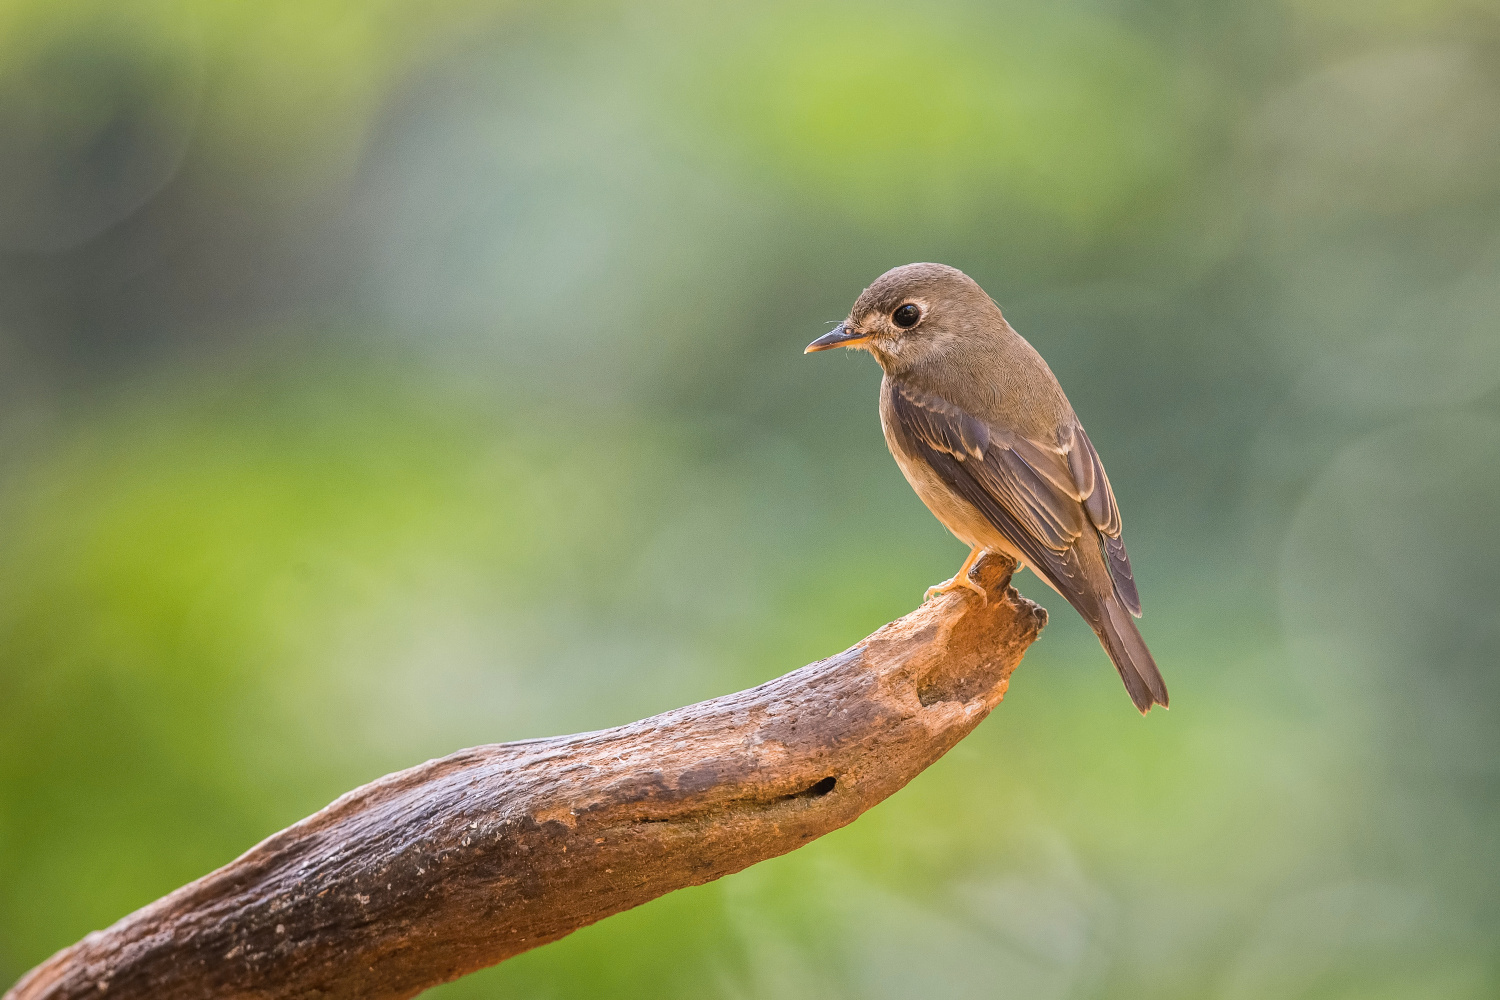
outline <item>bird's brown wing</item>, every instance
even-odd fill
[[[1143,714],[1154,704],[1168,704],[1168,691],[1152,656],[1129,615],[1139,613],[1139,604],[1120,532],[1119,512],[1096,452],[1075,419],[1054,444],[1043,443],[982,421],[946,400],[887,376],[890,415],[900,446],[908,456],[924,462],[953,490],[977,509],[1090,624],[1113,662],[1134,704]],[[1089,571],[1090,545],[1101,546],[1110,583]]]
[[[1115,589],[1123,605],[1138,617],[1141,607],[1121,535],[1120,514],[1097,453],[1077,421],[1064,431],[1061,444],[1041,443],[1007,429],[991,426],[946,400],[897,380],[891,380],[891,402],[898,429],[909,449],[922,458],[956,492],[979,510],[1071,604],[1087,598],[1075,547],[1086,531],[1097,531]]]
[[[1118,507],[1102,462],[1082,426],[1075,421],[1071,429],[1072,438],[1065,447],[1068,464],[1085,508],[1099,533],[1114,588],[1122,603],[1134,617],[1142,617],[1140,601],[1122,534],[1122,523]]]

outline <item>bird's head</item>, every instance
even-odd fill
[[[934,263],[916,263],[895,268],[882,275],[859,296],[847,319],[806,347],[805,354],[840,347],[868,350],[889,374],[915,369],[957,351],[1005,325],[999,309],[978,284],[956,268]]]

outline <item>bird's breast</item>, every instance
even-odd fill
[[[898,466],[918,497],[946,528],[963,542],[971,546],[981,546],[1015,555],[1014,548],[978,509],[957,494],[920,455],[908,450],[896,421],[888,396],[888,390],[882,390],[880,411],[882,427],[887,445]]]

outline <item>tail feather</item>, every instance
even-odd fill
[[[1113,594],[1103,602],[1103,612],[1094,626],[1101,643],[1115,665],[1136,708],[1144,715],[1155,703],[1168,707],[1168,693],[1164,682],[1152,656],[1128,611]]]

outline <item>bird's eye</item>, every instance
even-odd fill
[[[905,329],[913,327],[921,317],[921,312],[918,306],[908,302],[896,309],[892,315],[892,320],[897,326]]]

